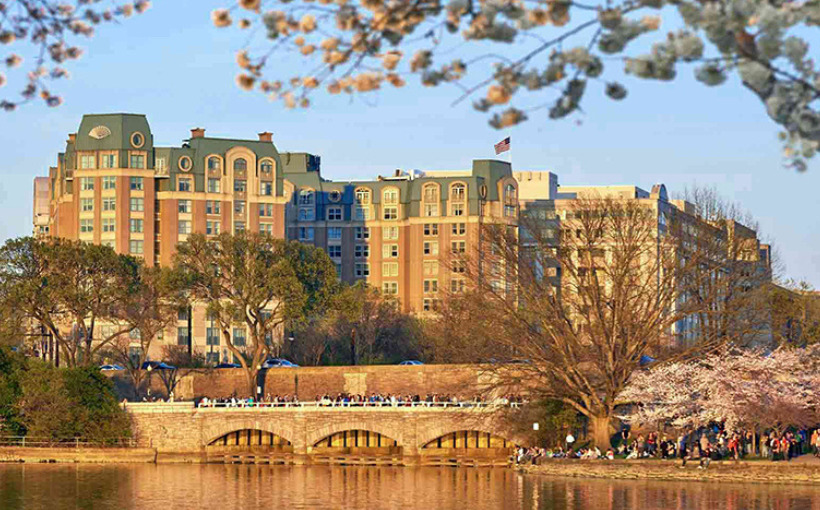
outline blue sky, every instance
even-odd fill
[[[331,179],[366,178],[397,169],[456,169],[469,167],[471,159],[494,157],[492,145],[509,134],[488,127],[485,115],[475,111],[466,103],[450,107],[459,90],[450,87],[426,88],[412,84],[400,90],[383,90],[366,100],[316,95],[311,109],[290,111],[256,93],[243,92],[235,86],[235,52],[245,44],[245,35],[235,30],[219,30],[210,25],[210,11],[228,1],[169,2],[158,0],[147,13],[101,29],[93,39],[83,42],[85,57],[68,67],[73,77],[55,89],[65,97],[64,105],[55,109],[32,103],[15,112],[0,114],[0,149],[4,178],[0,180],[0,239],[31,233],[32,177],[46,175],[69,132],[75,132],[84,113],[129,112],[147,114],[157,144],[179,144],[192,127],[205,127],[209,136],[254,137],[258,131],[272,131],[279,151],[308,151],[322,156],[323,173]],[[655,183],[664,182],[672,193],[692,184],[715,185],[726,197],[738,201],[759,220],[763,236],[775,244],[790,278],[804,278],[820,288],[820,197],[820,161],[810,162],[808,172],[800,175],[782,166],[776,126],[768,119],[760,102],[734,80],[719,88],[707,88],[694,81],[690,68],[682,67],[674,84],[647,82],[628,77],[623,79],[630,95],[621,103],[605,99],[599,85],[590,85],[584,104],[585,114],[561,121],[549,121],[544,110],[532,113],[530,121],[512,129],[512,162],[517,170],[549,170],[558,174],[560,184],[636,184],[648,190]],[[274,64],[286,69],[294,64],[285,57]],[[2,91],[4,96],[16,91],[13,79]],[[521,53],[525,46],[503,48],[509,54]]]

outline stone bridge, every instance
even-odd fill
[[[503,415],[509,407],[323,407],[314,405],[283,407],[194,407],[193,403],[136,403],[126,405],[132,417],[136,439],[140,446],[154,448],[160,461],[274,463],[407,464],[506,464],[515,445],[523,441],[512,433]]]

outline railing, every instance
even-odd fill
[[[60,440],[51,438],[26,436],[0,436],[0,447],[23,447],[46,448],[86,448],[90,447],[97,448],[126,448],[136,446],[136,440],[129,438],[123,438],[107,441],[87,441],[81,438],[67,439]]]
[[[254,402],[239,401],[235,402],[200,402],[196,407],[203,408],[325,408],[329,410],[335,408],[449,408],[453,409],[464,408],[518,408],[524,404],[516,402],[396,402],[389,401],[381,402],[347,402],[325,401],[290,402]]]

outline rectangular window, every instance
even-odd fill
[[[113,168],[117,168],[117,158],[115,154],[104,154],[100,156],[101,168],[106,169]]]
[[[145,169],[145,155],[130,154],[130,168],[135,169]]]
[[[434,298],[423,298],[423,311],[434,311],[438,310],[439,300]]]
[[[315,216],[314,215],[314,208],[300,208],[298,214],[298,221],[313,221]]]
[[[260,181],[260,189],[259,194],[262,196],[273,196],[273,183],[270,181]]]
[[[514,217],[516,214],[516,206],[512,205],[505,205],[504,208],[504,216],[507,217]]]
[[[234,224],[234,231],[237,233],[244,232],[246,229],[246,225],[244,221],[236,221]]]
[[[210,193],[221,193],[221,179],[215,178],[209,178],[207,185],[207,191]]]
[[[333,240],[341,240],[342,236],[342,228],[340,227],[329,227],[328,230],[328,239]]]
[[[81,201],[81,211],[85,212],[92,211],[93,211],[94,199],[92,198],[82,198]]]
[[[451,205],[451,209],[453,217],[454,216],[463,216],[464,214],[464,204],[460,203],[456,203]]]
[[[166,170],[167,166],[167,162],[166,158],[162,157],[160,157],[155,159],[155,170],[159,171],[159,173],[163,173]]]
[[[370,238],[370,236],[369,227],[355,227],[355,238],[358,240],[365,240]]]
[[[112,176],[103,176],[102,179],[103,190],[112,190],[116,189],[116,177]]]
[[[269,235],[273,235],[273,224],[267,223],[262,223],[259,225],[259,229],[260,233],[268,234]]]
[[[433,217],[438,216],[438,204],[424,204],[424,216],[429,217]]]
[[[83,169],[95,169],[95,155],[81,155],[80,168]]]
[[[178,212],[181,213],[191,213],[192,211],[192,207],[191,200],[179,200],[178,203]]]
[[[178,310],[178,320],[182,321],[186,321],[188,318],[188,314],[187,309],[183,308],[183,309]]]
[[[334,258],[341,258],[342,254],[342,249],[341,245],[330,245],[328,246],[328,250],[327,252],[329,257]]]
[[[143,190],[144,188],[144,181],[142,177],[130,177],[130,189],[133,190]]]
[[[383,258],[397,258],[399,255],[399,244],[384,244],[383,247]]]
[[[430,255],[434,256],[439,254],[439,243],[436,241],[425,241],[423,244],[423,251],[424,255]]]
[[[383,282],[382,287],[382,291],[384,295],[393,296],[398,295],[398,282]]]
[[[272,217],[273,215],[273,204],[259,204],[259,216],[262,217]]]
[[[245,328],[233,328],[233,345],[236,347],[242,347],[246,346],[246,332]]]
[[[384,206],[383,209],[383,220],[398,220],[398,208],[394,206]]]
[[[206,235],[219,235],[220,231],[220,221],[214,221],[208,220],[210,221],[206,221]]]
[[[456,223],[452,224],[452,235],[457,236],[465,235],[466,231],[466,224],[464,223]]]
[[[180,178],[178,181],[178,191],[183,192],[188,192],[192,191],[192,182],[191,180],[186,178],[184,179]]]
[[[438,280],[434,279],[423,280],[423,293],[438,293]]]
[[[382,236],[383,240],[397,240],[399,237],[399,231],[398,227],[394,226],[382,227]]]
[[[187,220],[180,220],[178,223],[178,233],[181,234],[190,234],[191,232],[191,222]]]
[[[102,221],[102,231],[105,232],[111,233],[115,232],[115,219],[113,218],[103,218]]]
[[[329,207],[327,211],[327,221],[342,221],[342,207]]]
[[[206,201],[206,214],[214,215],[218,215],[221,211],[221,201]]]
[[[212,327],[208,327],[206,330],[206,345],[211,346],[220,346],[220,333],[218,328]]]
[[[398,263],[394,262],[384,262],[382,266],[382,277],[398,277]]]
[[[246,205],[245,201],[235,201],[234,204],[234,213],[238,215],[245,215]]]
[[[438,224],[424,224],[423,228],[423,232],[424,236],[433,237],[438,236],[439,226]]]
[[[144,229],[144,223],[143,219],[130,219],[130,232],[135,233],[143,233]]]
[[[356,206],[355,211],[355,221],[366,221],[370,220],[370,211],[369,207],[365,206]]]
[[[115,211],[116,209],[116,198],[112,197],[102,198],[102,210],[105,211]]]
[[[189,332],[187,327],[177,327],[177,344],[182,346],[188,345]]]
[[[93,232],[94,228],[93,227],[93,219],[81,219],[80,222],[80,232],[85,233]]]
[[[463,293],[465,286],[465,280],[461,279],[452,279],[450,282],[450,289],[452,293]]]
[[[370,253],[370,246],[365,244],[356,244],[354,250],[354,256],[357,258],[365,258],[369,257]]]
[[[369,277],[370,273],[370,268],[369,263],[365,262],[357,262],[355,265],[355,277]]]
[[[398,204],[398,190],[393,189],[383,191],[383,200],[384,204],[393,205]]]
[[[453,260],[451,263],[451,269],[453,273],[460,274],[465,273],[465,269],[466,267],[464,261],[458,260]]]
[[[94,189],[94,178],[92,177],[82,177],[80,180],[81,190],[84,191],[93,191]]]
[[[433,276],[438,275],[438,261],[423,261],[423,272],[424,276]]]
[[[298,234],[298,240],[308,240],[312,241],[314,238],[314,227],[299,227]]]
[[[466,242],[464,241],[452,241],[451,244],[451,252],[454,254],[462,254],[466,253]]]
[[[234,182],[234,192],[236,192],[245,193],[247,189],[247,181],[244,179],[235,179]]]
[[[139,255],[143,254],[143,240],[131,240],[129,244],[129,252],[132,254]]]

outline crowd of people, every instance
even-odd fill
[[[469,398],[458,397],[454,395],[433,393],[422,396],[418,394],[408,394],[404,395],[373,393],[369,395],[341,393],[332,396],[328,394],[318,395],[314,400],[300,401],[296,395],[275,395],[267,394],[264,398],[258,399],[250,398],[238,398],[234,395],[211,399],[204,397],[196,403],[198,407],[281,407],[311,405],[323,407],[375,407],[388,406],[399,407],[403,406],[432,407],[458,406],[463,407],[488,406],[511,406],[516,407],[525,402],[518,396],[506,396],[491,399],[480,396]]]
[[[613,438],[612,447],[603,452],[595,446],[574,448],[576,439],[569,432],[563,445],[552,448],[520,448],[515,452],[518,463],[539,463],[541,459],[555,458],[574,459],[646,459],[650,458],[669,459],[679,459],[683,468],[690,462],[697,462],[699,468],[706,469],[712,460],[739,460],[749,457],[760,457],[775,461],[788,461],[798,456],[809,453],[820,457],[820,429],[791,429],[781,432],[769,431],[759,434],[744,430],[730,431],[719,424],[712,425],[672,436],[653,432],[633,434],[629,428],[624,428]]]

